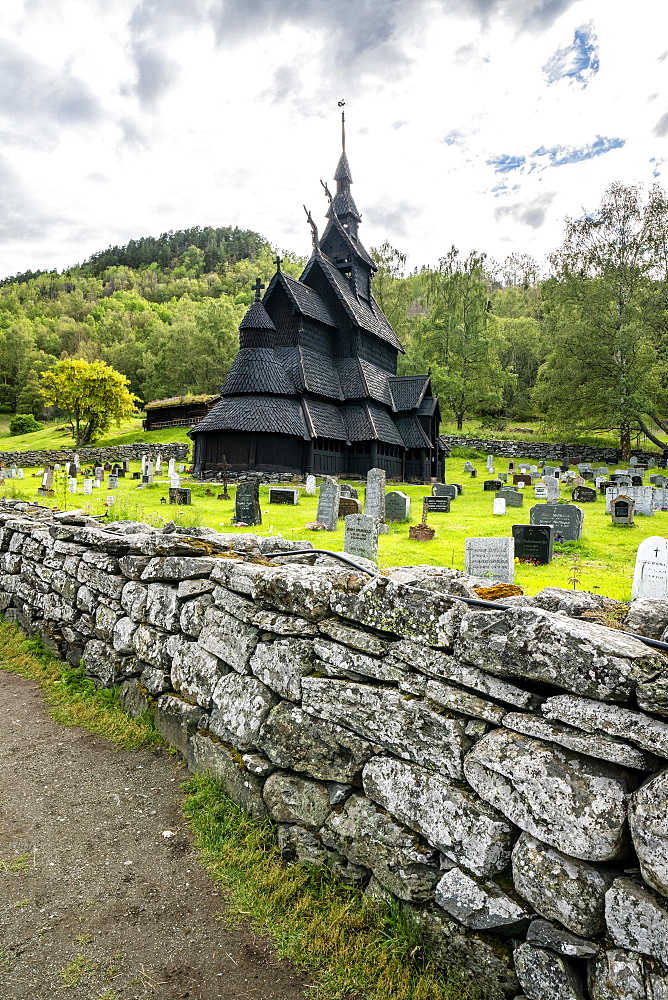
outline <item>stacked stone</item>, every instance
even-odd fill
[[[0,451],[0,462],[7,466],[14,464],[20,468],[41,467],[58,463],[63,464],[71,460],[76,452],[79,456],[82,464],[99,464],[121,462],[125,460],[138,460],[150,450],[145,443],[132,444],[98,448],[88,447],[53,450],[25,451]],[[186,461],[189,445],[181,443],[166,443],[156,446],[164,459],[173,458],[178,461]]]
[[[1,591],[5,612],[74,664],[83,659],[89,674],[105,685],[120,684],[123,703],[134,714],[151,708],[160,732],[185,756],[192,770],[212,775],[249,814],[274,820],[284,856],[327,865],[374,897],[398,899],[411,908],[443,964],[462,963],[492,996],[558,1000],[658,1000],[668,991],[668,667],[665,659],[629,635],[546,609],[569,601],[555,589],[501,611],[465,606],[453,596],[473,596],[472,581],[456,571],[431,567],[405,568],[372,580],[352,569],[292,562],[268,566],[261,555],[290,548],[286,540],[247,535],[221,535],[207,529],[161,531],[128,523],[105,531],[89,518],[59,517],[22,503],[0,509]]]
[[[577,455],[580,462],[600,462],[612,464],[621,460],[621,452],[617,449],[608,447],[584,446],[577,444],[567,444],[550,442],[510,440],[480,439],[459,435],[441,435],[440,440],[445,447],[448,454],[454,447],[462,447],[471,449],[501,457],[515,458],[529,455],[538,460],[554,461],[559,465],[564,455]],[[633,451],[635,455],[641,463],[657,459],[658,452]]]

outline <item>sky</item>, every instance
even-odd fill
[[[473,249],[499,261],[516,252],[542,260],[562,242],[565,219],[595,210],[608,183],[668,186],[668,11],[664,0],[451,0],[2,0],[0,7],[0,277],[29,270],[66,268],[111,245],[192,226],[235,226],[260,232],[274,247],[308,257],[311,241],[303,204],[322,225],[327,205],[320,180],[331,181],[341,149],[340,100],[345,100],[347,150],[354,182],[352,192],[363,219],[359,237],[368,248],[388,242],[408,256],[408,267],[432,266],[455,245],[464,256]]]

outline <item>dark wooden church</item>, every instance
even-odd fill
[[[221,393],[220,401],[189,433],[194,442],[193,467],[196,473],[219,470],[226,461],[231,470],[324,475],[363,475],[374,466],[401,480],[443,478],[443,457],[438,438],[440,415],[437,398],[433,396],[429,376],[396,376],[397,358],[403,347],[372,294],[372,276],[377,269],[357,235],[361,219],[350,191],[352,180],[343,135],[343,151],[335,173],[336,193],[330,200],[326,228],[321,240],[309,213],[313,236],[313,254],[298,281],[277,269],[262,299],[258,279],[255,300],[240,325],[240,349]]]

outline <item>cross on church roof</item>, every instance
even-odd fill
[[[255,301],[260,301],[260,294],[261,290],[266,286],[261,283],[259,276],[258,275],[255,282],[252,287],[255,291]]]
[[[278,253],[274,261],[278,272],[281,270],[281,265],[283,261]]]

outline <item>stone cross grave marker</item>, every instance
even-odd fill
[[[514,539],[501,537],[472,537],[465,540],[465,572],[472,576],[494,579],[504,583],[514,583]]]
[[[299,504],[299,495],[300,491],[296,489],[277,487],[269,487],[268,494],[270,504],[290,505],[294,506]]]
[[[337,482],[329,476],[322,481],[319,492],[316,520],[321,523],[325,524],[327,531],[336,531],[338,524],[338,514],[340,498],[340,488]]]
[[[365,514],[371,517],[375,517],[380,521],[385,521],[385,503],[386,481],[386,474],[384,470],[373,468],[367,474],[367,483],[365,493]]]
[[[385,500],[386,514],[386,521],[402,522],[410,519],[410,514],[411,504],[410,497],[401,491],[393,491],[386,494]]]
[[[503,499],[508,507],[523,507],[524,498],[521,493],[509,487],[504,487],[496,493],[496,498]]]
[[[634,514],[635,502],[632,498],[620,493],[612,499],[610,504],[611,522],[614,525],[634,525]]]
[[[169,504],[186,505],[191,505],[192,501],[191,493],[191,489],[187,488],[174,488],[170,487],[169,492]]]
[[[668,599],[668,538],[660,536],[651,536],[641,542],[637,551],[632,588],[632,601],[640,598],[661,599]]]
[[[496,496],[493,501],[493,515],[506,515],[506,501],[504,498]]]
[[[344,528],[344,551],[351,556],[363,557],[377,563],[378,559],[378,519],[364,514],[353,514],[345,517]]]
[[[316,477],[313,475],[307,475],[305,482],[305,491],[306,495],[311,496],[315,496],[316,492]]]
[[[259,485],[257,480],[253,480],[240,483],[237,487],[235,498],[235,515],[234,519],[237,523],[241,523],[254,526],[262,524],[262,519],[259,500]]]
[[[565,541],[576,541],[581,539],[584,520],[584,513],[581,508],[570,504],[548,503],[534,506],[530,509],[530,524],[535,525],[553,524],[556,534],[560,534]]]
[[[539,564],[546,564],[551,562],[553,553],[554,526],[551,524],[531,525],[512,525],[512,531],[515,547],[515,555],[518,559],[535,562]]]
[[[338,518],[339,520],[344,519],[349,516],[362,513],[361,503],[358,499],[345,495],[341,495],[339,501]]]

